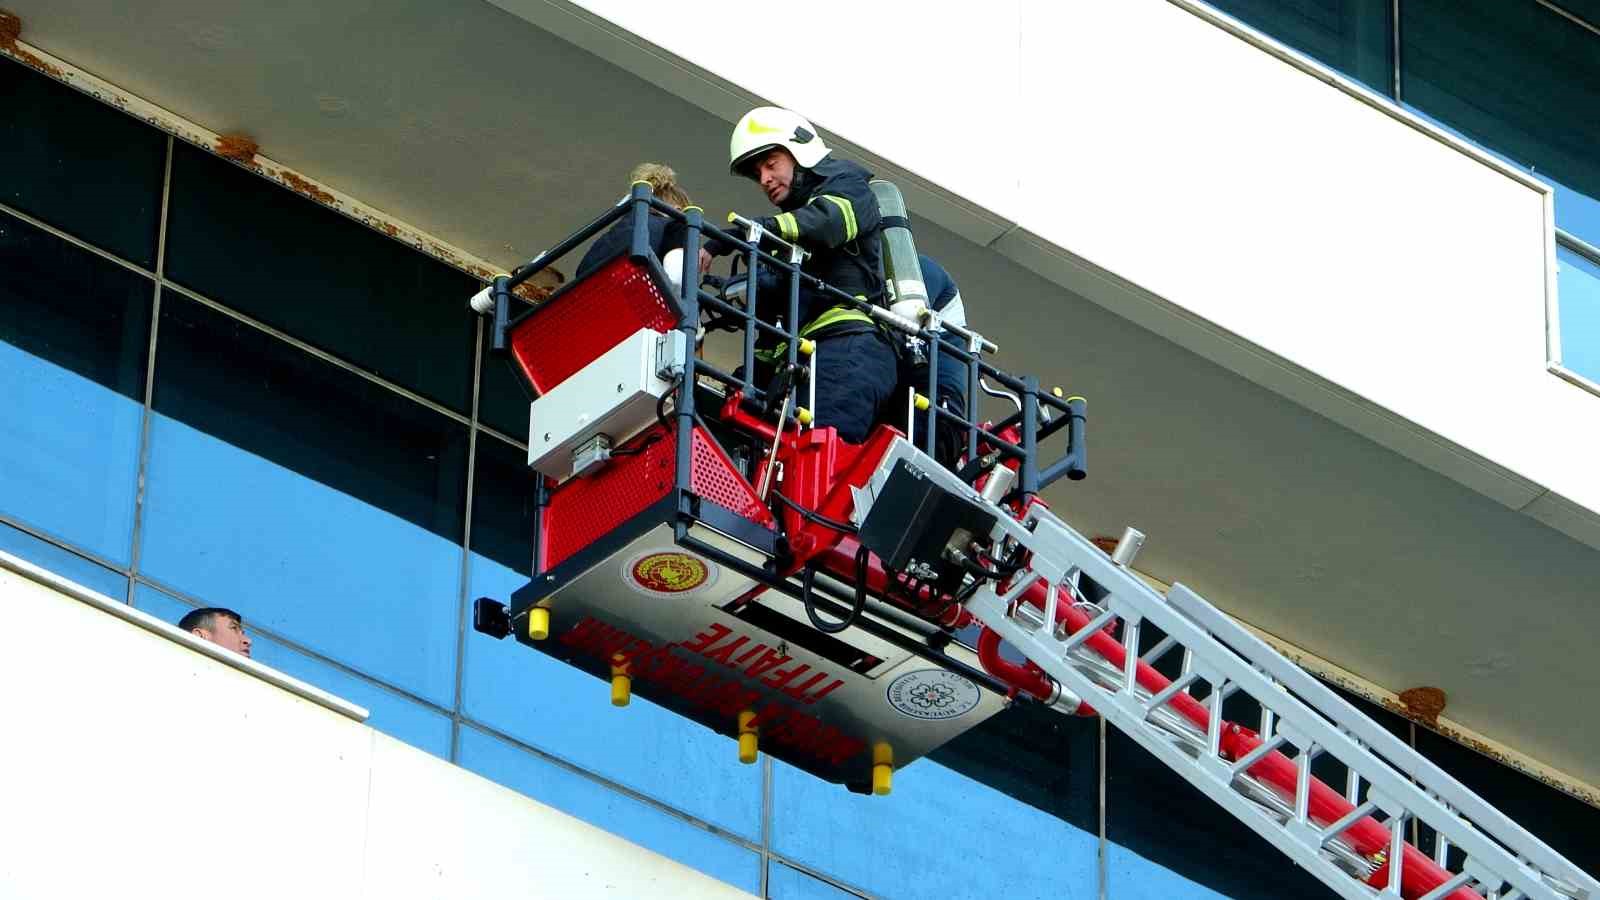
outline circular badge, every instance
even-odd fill
[[[717,577],[717,570],[712,564],[695,556],[676,550],[653,550],[633,557],[624,564],[623,575],[629,585],[642,593],[658,597],[681,597],[713,584]]]
[[[895,678],[889,684],[886,691],[888,702],[903,715],[922,720],[946,720],[961,716],[975,708],[981,699],[981,690],[974,682],[958,674],[940,669],[926,669],[906,673]]]

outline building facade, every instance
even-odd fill
[[[525,400],[464,304],[482,280],[437,247],[429,253],[300,192],[88,94],[26,48],[33,45],[92,71],[108,71],[51,39],[49,6],[23,7],[23,38],[0,67],[0,393],[10,401],[0,436],[0,548],[171,622],[196,606],[228,606],[244,613],[258,660],[368,708],[375,728],[761,897],[1311,897],[1328,895],[1114,730],[1029,707],[1015,706],[900,774],[892,797],[857,797],[769,759],[741,767],[730,742],[642,701],[614,710],[600,681],[470,630],[471,600],[509,595],[529,574]],[[1600,12],[1574,0],[1452,3],[1430,0],[1308,0],[1299,3],[1215,2],[1213,11],[1301,54],[1553,186],[1555,295],[1545,365],[1599,419],[1600,284]],[[1591,872],[1600,869],[1600,811],[1577,797],[1584,785],[1537,780],[1353,694],[1367,712]],[[1531,521],[1574,567],[1600,558],[1569,531]],[[1184,24],[1277,66],[1280,60],[1184,9]],[[959,232],[953,215],[941,224],[952,254],[992,252]],[[548,235],[583,224],[532,212]],[[672,45],[617,13],[617,30]],[[574,202],[597,211],[616,198],[600,192]],[[1466,492],[1435,468],[1415,477]],[[550,142],[602,140],[600,132],[547,136]],[[1228,129],[1182,139],[1228,143]],[[816,108],[824,127],[849,115]],[[1542,480],[1571,499],[1582,490]],[[1159,216],[1161,196],[1141,198]]]

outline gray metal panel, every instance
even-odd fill
[[[869,777],[874,744],[889,743],[897,768],[917,759],[1004,708],[1002,696],[853,627],[833,637],[883,661],[860,673],[761,628],[725,608],[742,599],[794,620],[799,604],[742,575],[675,546],[671,525],[665,522],[588,569],[541,601],[551,613],[551,636],[540,648],[605,675],[609,648],[624,638],[583,622],[590,618],[647,644],[623,644],[636,653],[635,691],[726,734],[737,733],[736,713],[696,703],[696,697],[745,695],[756,712],[778,706],[762,736],[762,749],[832,781],[863,781]],[[802,737],[815,727],[804,716],[853,738],[859,749],[842,759],[806,749],[816,744]],[[703,526],[690,533],[758,566],[766,561],[762,555]],[[693,666],[703,674],[688,678]]]

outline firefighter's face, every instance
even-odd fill
[[[786,199],[792,188],[796,164],[791,154],[785,149],[778,147],[771,150],[755,161],[751,170],[752,177],[757,182],[772,204],[779,205]]]

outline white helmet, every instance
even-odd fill
[[[730,172],[741,175],[741,167],[772,148],[783,147],[793,156],[799,166],[809,169],[821,161],[830,151],[810,122],[794,112],[778,107],[758,107],[745,114],[735,126],[730,141]]]

